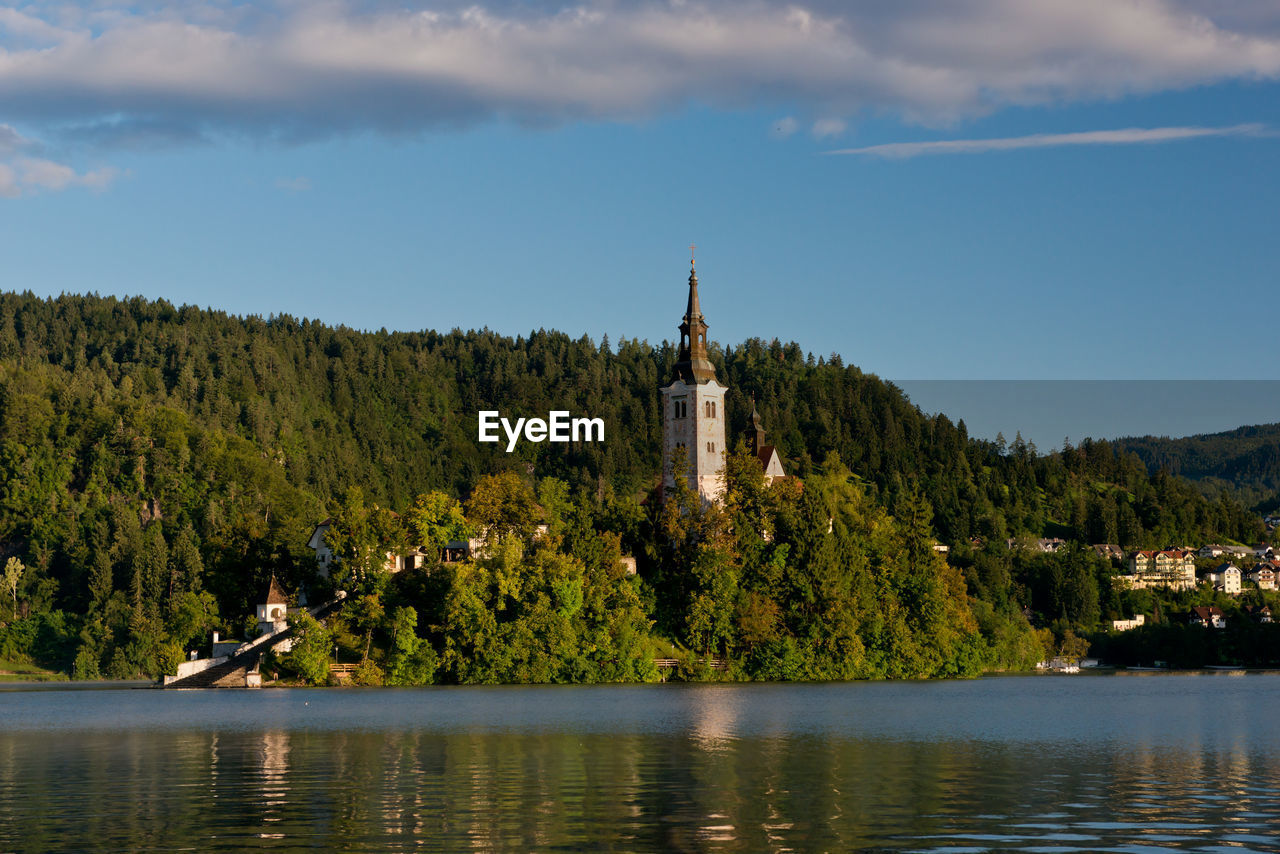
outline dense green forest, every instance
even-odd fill
[[[649,678],[649,661],[665,642],[690,656],[731,658],[736,675],[763,678],[961,674],[985,667],[1016,667],[1098,626],[1109,610],[1107,573],[1083,551],[1065,568],[1007,551],[1005,537],[1051,536],[1137,547],[1261,537],[1260,521],[1226,494],[1208,498],[1191,484],[1097,441],[1043,456],[1018,438],[1010,445],[972,440],[961,423],[923,415],[895,387],[832,356],[815,358],[796,345],[756,340],[712,351],[734,435],[742,430],[753,396],[797,486],[764,489],[749,471],[736,473],[737,496],[723,507],[668,519],[654,496],[661,430],[658,391],[676,359],[671,343],[577,339],[546,330],[515,338],[482,332],[368,333],[282,316],[263,320],[139,299],[1,294],[0,299],[0,560],[13,559],[14,582],[0,615],[12,615],[0,635],[0,660],[32,659],[83,677],[162,673],[215,627],[239,633],[254,600],[273,573],[291,590],[317,582],[306,541],[316,521],[334,514],[359,519],[453,500],[473,528],[491,502],[476,502],[477,489],[503,474],[500,506],[525,484],[533,498],[510,498],[532,520],[565,525],[559,535],[535,543],[513,526],[509,542],[480,561],[388,578],[349,576],[358,598],[327,631],[389,679],[477,681]],[[606,420],[604,443],[520,444],[514,454],[476,441],[476,412],[484,408],[531,416],[562,408]],[[614,551],[638,557],[640,578],[616,579]],[[383,540],[415,533],[404,521],[374,527]],[[950,543],[955,569],[924,544]]]
[[[1116,439],[1116,445],[1124,451],[1135,454],[1153,472],[1161,469],[1197,482],[1210,494],[1227,491],[1243,502],[1265,512],[1280,508],[1280,423],[1242,427],[1214,434],[1201,434],[1177,439],[1150,436]]]

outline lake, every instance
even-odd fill
[[[460,851],[851,851],[1278,851],[1280,843],[1280,674],[1119,674],[1111,675],[996,677],[967,681],[827,684],[469,687],[164,692],[123,687],[0,686],[0,851]]]

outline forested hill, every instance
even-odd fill
[[[164,517],[166,528],[192,527],[206,549],[220,542],[226,561],[254,556],[263,565],[297,556],[313,522],[352,484],[383,505],[399,509],[430,488],[465,496],[483,473],[509,468],[560,478],[591,494],[642,495],[655,484],[661,431],[658,388],[670,376],[674,347],[633,340],[599,343],[544,330],[513,339],[490,332],[361,332],[281,315],[266,320],[141,299],[1,294],[0,304],[0,478],[0,548],[13,553],[43,549],[49,562],[74,566],[127,512]],[[943,541],[1053,534],[1131,545],[1256,536],[1255,518],[1228,500],[1207,500],[1183,479],[1148,474],[1140,462],[1098,442],[1042,458],[1020,442],[1007,449],[967,437],[963,424],[924,415],[894,386],[833,358],[816,360],[797,345],[751,341],[711,351],[719,377],[728,385],[727,408],[733,437],[742,431],[753,395],[791,473],[807,476],[836,454],[890,511],[915,482],[935,509],[934,526]],[[532,417],[558,408],[606,420],[606,441],[598,444],[521,444],[514,454],[475,441],[478,409]]]
[[[1229,431],[1174,439],[1150,436],[1116,439],[1117,447],[1137,455],[1152,472],[1160,469],[1200,482],[1211,491],[1230,489],[1246,504],[1259,504],[1261,509],[1272,510],[1280,505],[1280,423],[1242,427]]]

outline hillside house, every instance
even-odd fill
[[[336,557],[324,538],[334,520],[330,518],[317,524],[306,545],[315,552],[318,572],[321,577],[329,577]],[[383,569],[391,574],[424,565],[424,554],[420,548],[413,548],[402,554],[386,553]]]
[[[1006,541],[1009,550],[1023,549],[1045,553],[1055,553],[1068,545],[1067,541],[1060,538],[1011,538]]]
[[[441,562],[455,562],[484,556],[486,537],[482,534],[464,541],[458,540],[450,541],[433,553],[431,548],[426,546],[413,546],[400,553],[387,552],[383,569],[392,574],[433,565],[437,556]],[[327,519],[316,526],[307,544],[315,553],[318,571],[323,578],[329,576],[335,557],[325,540],[325,536],[333,520]],[[534,539],[544,536],[548,531],[547,524],[540,524],[535,528]]]
[[[1204,580],[1213,585],[1214,589],[1229,595],[1239,595],[1242,590],[1242,574],[1239,568],[1230,563],[1225,563],[1204,574]]]
[[[1112,630],[1119,632],[1126,631],[1143,626],[1145,623],[1145,615],[1139,614],[1130,619],[1118,619],[1112,621]]]
[[[1251,557],[1255,551],[1244,546],[1233,546],[1217,544],[1210,544],[1202,547],[1197,551],[1197,556],[1211,559],[1225,556],[1236,559]]]
[[[1123,563],[1124,559],[1124,553],[1120,546],[1115,544],[1093,544],[1092,547],[1099,556],[1112,562],[1117,565]]]
[[[1133,589],[1143,589],[1161,587],[1177,590],[1191,590],[1196,586],[1195,553],[1188,550],[1168,549],[1161,551],[1137,551],[1130,555],[1129,562],[1128,584]]]
[[[1221,609],[1215,606],[1199,606],[1192,609],[1189,619],[1191,625],[1221,629],[1226,627],[1225,616]]]
[[[1269,606],[1263,605],[1261,606],[1245,606],[1243,610],[1252,618],[1257,622],[1268,624],[1272,622],[1272,612]]]
[[[1259,590],[1276,590],[1277,565],[1273,562],[1260,562],[1253,567],[1248,574],[1248,579],[1256,585]]]

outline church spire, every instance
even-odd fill
[[[688,281],[689,291],[686,312],[679,327],[681,338],[678,359],[675,369],[675,378],[682,379],[688,384],[705,383],[715,379],[715,371],[707,356],[706,339],[707,324],[700,308],[695,261],[691,257],[691,270]]]
[[[745,443],[750,453],[758,454],[761,448],[765,447],[765,431],[762,425],[760,416],[753,395],[752,400],[752,408],[747,429],[744,432]]]
[[[694,320],[703,321],[698,294],[698,282],[696,274],[696,266],[691,258],[691,270],[688,282],[689,292],[688,302],[686,312],[683,319],[685,323],[689,323]]]

